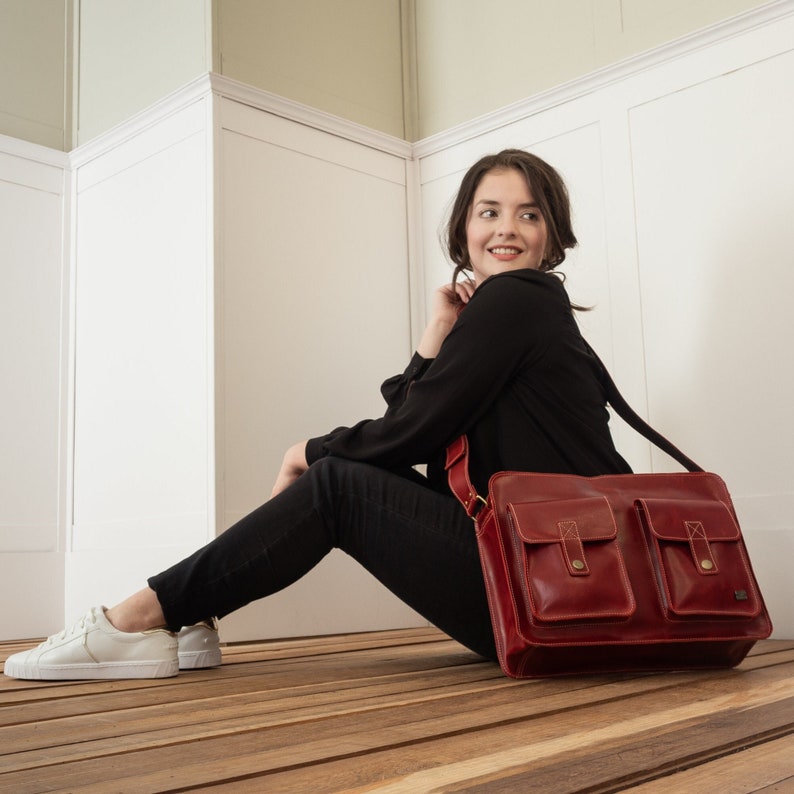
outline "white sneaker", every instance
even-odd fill
[[[182,628],[178,635],[178,657],[180,669],[194,669],[216,667],[222,665],[222,656],[219,643],[218,624],[215,618],[190,626]]]
[[[106,619],[104,607],[94,607],[70,628],[52,636],[35,648],[12,655],[5,661],[4,674],[11,677],[32,680],[111,679],[138,678],[162,678],[178,675],[177,636],[163,628],[139,633],[120,632]]]

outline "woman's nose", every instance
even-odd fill
[[[510,237],[515,235],[515,223],[513,218],[505,216],[503,216],[500,220],[497,232],[500,236]]]

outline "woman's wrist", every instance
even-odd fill
[[[437,319],[431,319],[425,329],[416,351],[421,356],[426,359],[432,359],[436,357],[444,340],[455,323]]]
[[[302,474],[308,469],[308,465],[306,457],[306,441],[302,441],[288,448],[283,457],[281,467],[271,493],[271,496],[276,496],[288,487]]]
[[[290,447],[285,454],[284,459],[284,464],[294,471],[302,472],[306,470],[308,466],[306,455],[306,441],[301,441]]]

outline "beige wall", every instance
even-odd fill
[[[210,70],[409,141],[423,138],[762,4],[761,0],[559,0],[476,0],[72,0],[0,0],[0,133],[62,149],[86,141],[141,110],[198,75]],[[75,14],[76,72],[70,64],[72,6]],[[79,74],[79,89],[71,99],[72,74]],[[72,106],[78,133],[72,135]]]
[[[68,0],[0,0],[0,133],[57,149],[65,149],[68,125],[66,76],[67,70]]]
[[[405,135],[403,114],[401,0],[226,0],[217,0],[215,38],[219,58],[218,71],[227,76],[401,138]]]
[[[566,0],[491,0],[485,5],[480,0],[416,0],[416,45],[418,94],[418,138],[424,138],[620,60],[765,3],[760,0]]]
[[[77,111],[77,143],[83,143],[145,108],[211,68],[211,0],[75,0],[79,22],[79,95]]]

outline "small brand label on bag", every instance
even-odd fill
[[[748,600],[748,595],[746,590],[737,590],[734,592],[735,600],[740,601]]]

